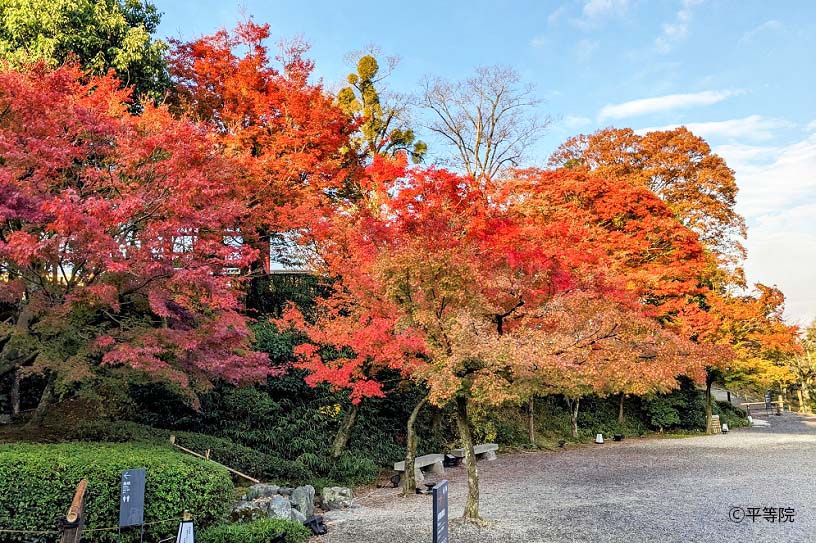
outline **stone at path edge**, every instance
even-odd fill
[[[314,515],[315,508],[314,504],[315,490],[311,485],[306,485],[304,486],[298,487],[292,492],[291,499],[293,506],[308,518]]]

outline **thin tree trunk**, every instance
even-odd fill
[[[624,400],[625,396],[624,393],[621,393],[619,399],[619,404],[618,421],[619,425],[623,425],[625,420],[624,411]]]
[[[56,373],[50,372],[48,376],[46,384],[44,388],[39,402],[30,422],[31,425],[37,426],[41,425],[47,412],[48,408],[52,402],[54,395],[54,386],[56,378]]]
[[[466,397],[460,397],[456,399],[457,409],[457,425],[465,454],[465,460],[467,472],[468,486],[468,491],[466,504],[463,516],[464,519],[474,521],[479,520],[479,487],[478,472],[468,414],[468,401]]]
[[[426,395],[416,404],[411,413],[408,420],[407,425],[406,452],[405,457],[405,467],[403,483],[403,494],[407,496],[415,494],[416,488],[416,480],[414,467],[417,447],[417,437],[414,428],[416,420],[421,409],[428,400]]]
[[[14,371],[14,374],[10,394],[11,412],[12,416],[17,416],[20,412],[20,382],[21,378],[20,374],[20,370]]]
[[[572,400],[571,415],[572,437],[577,438],[579,434],[578,433],[578,417],[580,398],[577,398]]]
[[[801,412],[808,414],[812,413],[812,409],[810,387],[806,381],[802,381],[801,384],[802,404],[802,408],[800,408]],[[801,409],[805,409],[802,412]]]
[[[357,417],[359,409],[359,404],[353,404],[346,414],[342,423],[336,435],[333,443],[332,452],[334,458],[340,457],[347,445],[351,431]]]
[[[536,446],[535,425],[534,397],[530,397],[528,405],[528,423],[529,441],[532,446]]]
[[[706,406],[706,434],[713,434],[712,419],[712,396],[711,391],[713,380],[707,377],[706,384],[705,396]]]

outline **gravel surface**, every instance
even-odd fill
[[[527,542],[678,542],[689,543],[816,542],[816,419],[787,414],[780,417],[769,416],[770,426],[735,430],[726,435],[673,439],[627,439],[622,442],[574,447],[563,451],[501,455],[495,462],[480,462],[481,514],[491,522],[484,528],[452,523],[450,543]],[[329,534],[320,538],[320,543],[395,543],[431,543],[431,496],[422,495],[400,498],[396,489],[378,489],[358,499],[360,506],[344,512],[328,512]],[[761,517],[736,523],[728,519],[731,508],[794,508],[794,523],[771,523]],[[466,490],[465,471],[463,467],[448,469],[451,517],[458,517],[463,509]]]

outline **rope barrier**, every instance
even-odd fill
[[[60,530],[22,530],[0,529],[0,533],[21,534],[50,535],[57,535],[63,532]],[[173,518],[147,522],[143,523],[143,527],[171,522],[182,522],[183,516],[178,518]],[[83,533],[109,531],[115,531],[119,529],[119,525],[114,527],[88,528],[83,529]]]

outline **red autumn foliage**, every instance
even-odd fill
[[[293,230],[305,236],[319,223],[319,219],[331,214],[336,201],[353,192],[358,165],[354,153],[345,153],[355,123],[341,111],[320,84],[309,83],[313,63],[303,57],[308,47],[301,42],[282,44],[276,67],[264,42],[269,38],[269,26],[247,21],[237,26],[233,32],[222,30],[189,43],[175,42],[170,61],[171,72],[178,85],[172,101],[174,110],[211,126],[224,153],[238,162],[239,172],[231,181],[249,212],[242,218],[242,230],[245,241],[263,252],[268,250],[270,237]]]
[[[21,71],[3,70],[0,74],[0,157],[0,194],[4,195],[0,218],[0,270],[9,280],[0,282],[0,299],[18,304],[15,332],[30,341],[39,364],[53,368],[66,361],[96,356],[101,351],[103,364],[125,364],[184,382],[189,375],[214,376],[234,381],[255,379],[270,373],[266,356],[250,349],[252,335],[239,311],[238,295],[241,278],[227,273],[257,258],[257,251],[224,243],[234,234],[246,212],[231,181],[240,174],[240,165],[220,157],[208,132],[193,123],[174,119],[166,109],[147,106],[139,117],[128,113],[128,96],[113,77],[86,77],[77,67],[65,66],[52,72],[40,65]],[[62,333],[73,333],[82,340],[67,351],[56,351],[47,339]],[[3,364],[14,366],[15,360],[7,357]]]

